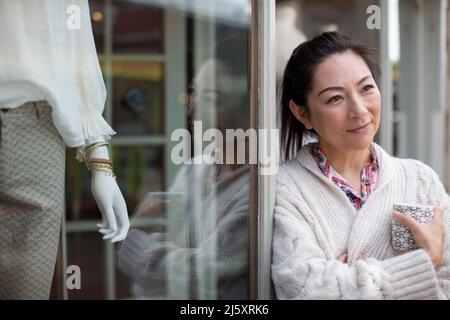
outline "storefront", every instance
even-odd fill
[[[120,246],[102,240],[95,227],[101,216],[90,190],[89,172],[75,160],[75,150],[67,149],[66,209],[51,299],[273,299],[270,274],[272,219],[275,197],[275,174],[262,174],[262,163],[229,163],[214,173],[220,184],[210,189],[208,182],[210,166],[201,161],[196,165],[174,162],[174,150],[181,141],[174,133],[178,129],[186,129],[194,140],[194,121],[201,121],[203,132],[212,128],[225,135],[227,129],[277,129],[277,106],[278,70],[282,68],[286,53],[300,42],[328,29],[343,31],[379,49],[381,70],[380,87],[383,94],[382,126],[376,139],[386,150],[398,156],[416,158],[430,164],[448,185],[448,105],[446,101],[447,17],[447,0],[420,1],[349,1],[167,0],[90,0],[91,17],[96,45],[108,93],[104,116],[118,134],[112,138],[111,150],[119,186],[125,197],[132,225],[129,237]],[[67,267],[77,265],[81,271],[81,289],[69,289]],[[381,17],[380,28],[367,28],[367,21],[379,8]],[[257,139],[257,154],[269,154],[270,144]],[[192,142],[192,156],[203,154],[212,137],[206,137],[198,154]],[[231,142],[225,139],[222,150],[230,157],[226,145]],[[436,145],[427,143],[431,137]],[[373,4],[375,11],[367,10]]]

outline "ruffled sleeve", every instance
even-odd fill
[[[89,5],[87,0],[78,0],[72,3],[79,5],[81,12],[81,29],[76,31],[74,36],[75,46],[77,53],[77,61],[75,82],[80,98],[80,104],[81,118],[83,130],[84,144],[78,147],[77,160],[82,161],[80,152],[84,147],[97,142],[110,140],[112,135],[117,134],[107,122],[103,116],[107,93],[98,58],[93,35],[90,17]]]

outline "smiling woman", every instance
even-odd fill
[[[378,70],[373,49],[336,32],[328,32],[298,46],[293,52],[285,69],[282,86],[282,125],[281,142],[286,160],[281,166],[277,178],[277,192],[274,217],[272,275],[278,299],[447,299],[450,295],[450,247],[444,240],[450,229],[450,199],[436,173],[427,165],[415,159],[401,159],[390,156],[374,139],[380,125],[381,97],[376,81]],[[423,224],[406,215],[396,215],[393,209],[394,203],[434,205],[434,216],[430,223]],[[407,252],[394,251],[391,236],[392,219],[406,226],[412,233],[418,249]],[[305,131],[318,135],[318,142],[302,146],[302,139]]]

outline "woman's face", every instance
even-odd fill
[[[218,128],[224,135],[226,129],[232,129],[241,128],[245,130],[247,121],[246,110],[248,110],[248,104],[245,98],[247,94],[247,78],[245,73],[239,75],[230,73],[226,66],[222,62],[215,59],[209,59],[200,70],[194,81],[194,90],[195,94],[194,101],[194,119],[203,122],[203,131],[212,128]]]
[[[310,113],[306,113],[304,108],[297,106],[291,102],[291,108],[297,119],[303,123],[307,129],[313,128],[318,133],[321,144],[325,144],[337,148],[342,148],[354,150],[360,150],[368,147],[373,140],[380,123],[381,101],[380,93],[369,68],[363,59],[352,51],[332,55],[319,64],[314,74],[312,89],[307,98]],[[366,126],[358,131],[353,129]]]

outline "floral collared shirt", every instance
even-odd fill
[[[351,186],[346,181],[338,172],[333,169],[319,145],[318,143],[314,143],[311,149],[312,154],[322,172],[336,184],[346,195],[354,207],[358,210],[364,205],[369,196],[375,188],[378,178],[379,168],[377,159],[372,144],[370,147],[371,157],[371,161],[367,163],[362,170],[360,175],[361,185],[361,195]]]

